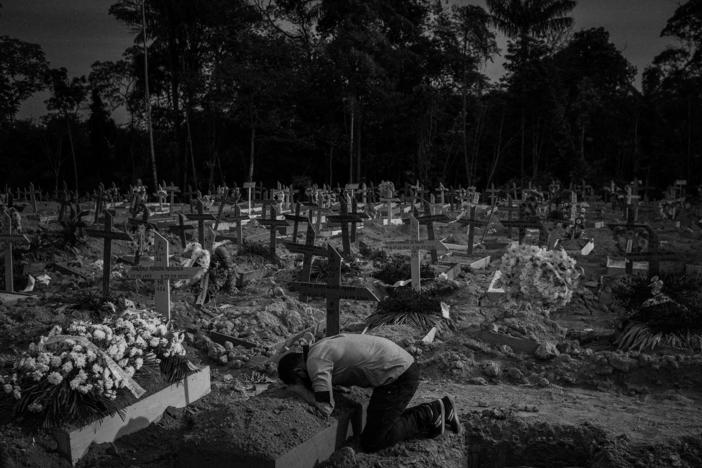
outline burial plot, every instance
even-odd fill
[[[170,280],[178,280],[189,279],[199,273],[200,269],[192,267],[188,268],[179,266],[171,266],[169,263],[169,244],[167,240],[158,233],[154,233],[154,237],[155,260],[153,266],[136,266],[132,268],[127,272],[127,276],[132,279],[149,280],[155,281],[155,310],[165,317],[170,323],[171,317]]]
[[[446,249],[443,243],[437,240],[420,240],[419,223],[414,216],[410,216],[410,227],[411,239],[403,241],[385,241],[384,246],[389,249],[400,250],[411,250],[411,260],[410,258],[412,288],[416,291],[421,291],[421,280],[420,276],[421,264],[421,260],[420,251],[429,251],[433,249],[445,251]]]
[[[104,230],[100,230],[88,229],[86,233],[90,236],[104,239],[103,250],[103,298],[108,299],[110,295],[111,262],[112,261],[111,252],[112,240],[123,240],[127,241],[131,240],[128,234],[121,232],[117,232],[112,230],[113,221],[111,213],[105,212]]]
[[[419,224],[427,227],[427,234],[428,240],[432,241],[436,241],[436,234],[435,230],[434,223],[446,224],[452,221],[446,215],[440,214],[438,215],[433,215],[415,216]],[[438,252],[435,248],[430,250],[431,258],[433,263],[438,263]]]
[[[327,255],[329,267],[326,284],[322,283],[298,282],[291,282],[290,287],[308,296],[325,297],[327,305],[326,326],[326,332],[327,336],[337,335],[340,330],[340,299],[372,301],[378,301],[381,299],[372,291],[366,287],[343,285],[341,283],[341,254],[333,246],[329,245]]]

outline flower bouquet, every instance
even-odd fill
[[[582,273],[576,265],[576,261],[563,250],[548,250],[534,245],[520,245],[513,243],[502,258],[500,268],[504,290],[508,297],[518,303],[536,305],[547,312],[551,309],[564,306],[571,300],[573,292]]]
[[[159,366],[162,375],[170,382],[182,379],[195,368],[185,358],[183,343],[184,334],[170,330],[155,312],[144,310],[128,310],[120,316],[109,318],[99,324],[76,320],[64,329],[56,325],[47,336],[43,336],[16,360],[9,375],[0,375],[0,399],[13,408],[15,416],[35,416],[47,426],[54,426],[66,423],[82,423],[120,412],[119,404],[115,400],[127,390],[136,398],[140,398],[146,391],[132,379],[145,365]]]

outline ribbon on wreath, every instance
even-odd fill
[[[146,393],[146,390],[130,377],[126,373],[105,351],[99,348],[88,339],[82,336],[64,335],[56,335],[50,337],[43,342],[44,347],[56,344],[66,343],[67,341],[71,340],[80,345],[93,352],[102,358],[107,368],[115,375],[121,378],[125,383],[125,387],[132,393],[134,397],[138,399]]]

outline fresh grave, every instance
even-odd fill
[[[15,417],[21,416],[39,425],[54,428],[60,451],[74,463],[83,456],[93,442],[110,442],[123,435],[142,429],[160,416],[167,406],[181,407],[209,393],[209,368],[199,370],[186,359],[183,344],[184,334],[167,326],[154,311],[130,309],[117,316],[107,318],[101,323],[74,321],[64,329],[58,325],[15,360],[10,371],[2,379],[4,404],[12,407]],[[185,383],[179,387],[175,383]]]

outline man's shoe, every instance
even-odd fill
[[[445,396],[440,400],[443,404],[445,412],[445,425],[449,427],[454,433],[460,434],[462,430],[462,425],[459,419],[453,399],[449,396]]]
[[[442,400],[437,400],[427,404],[431,412],[430,427],[428,431],[428,438],[435,438],[441,435],[445,432],[445,418],[446,418],[444,406]]]

